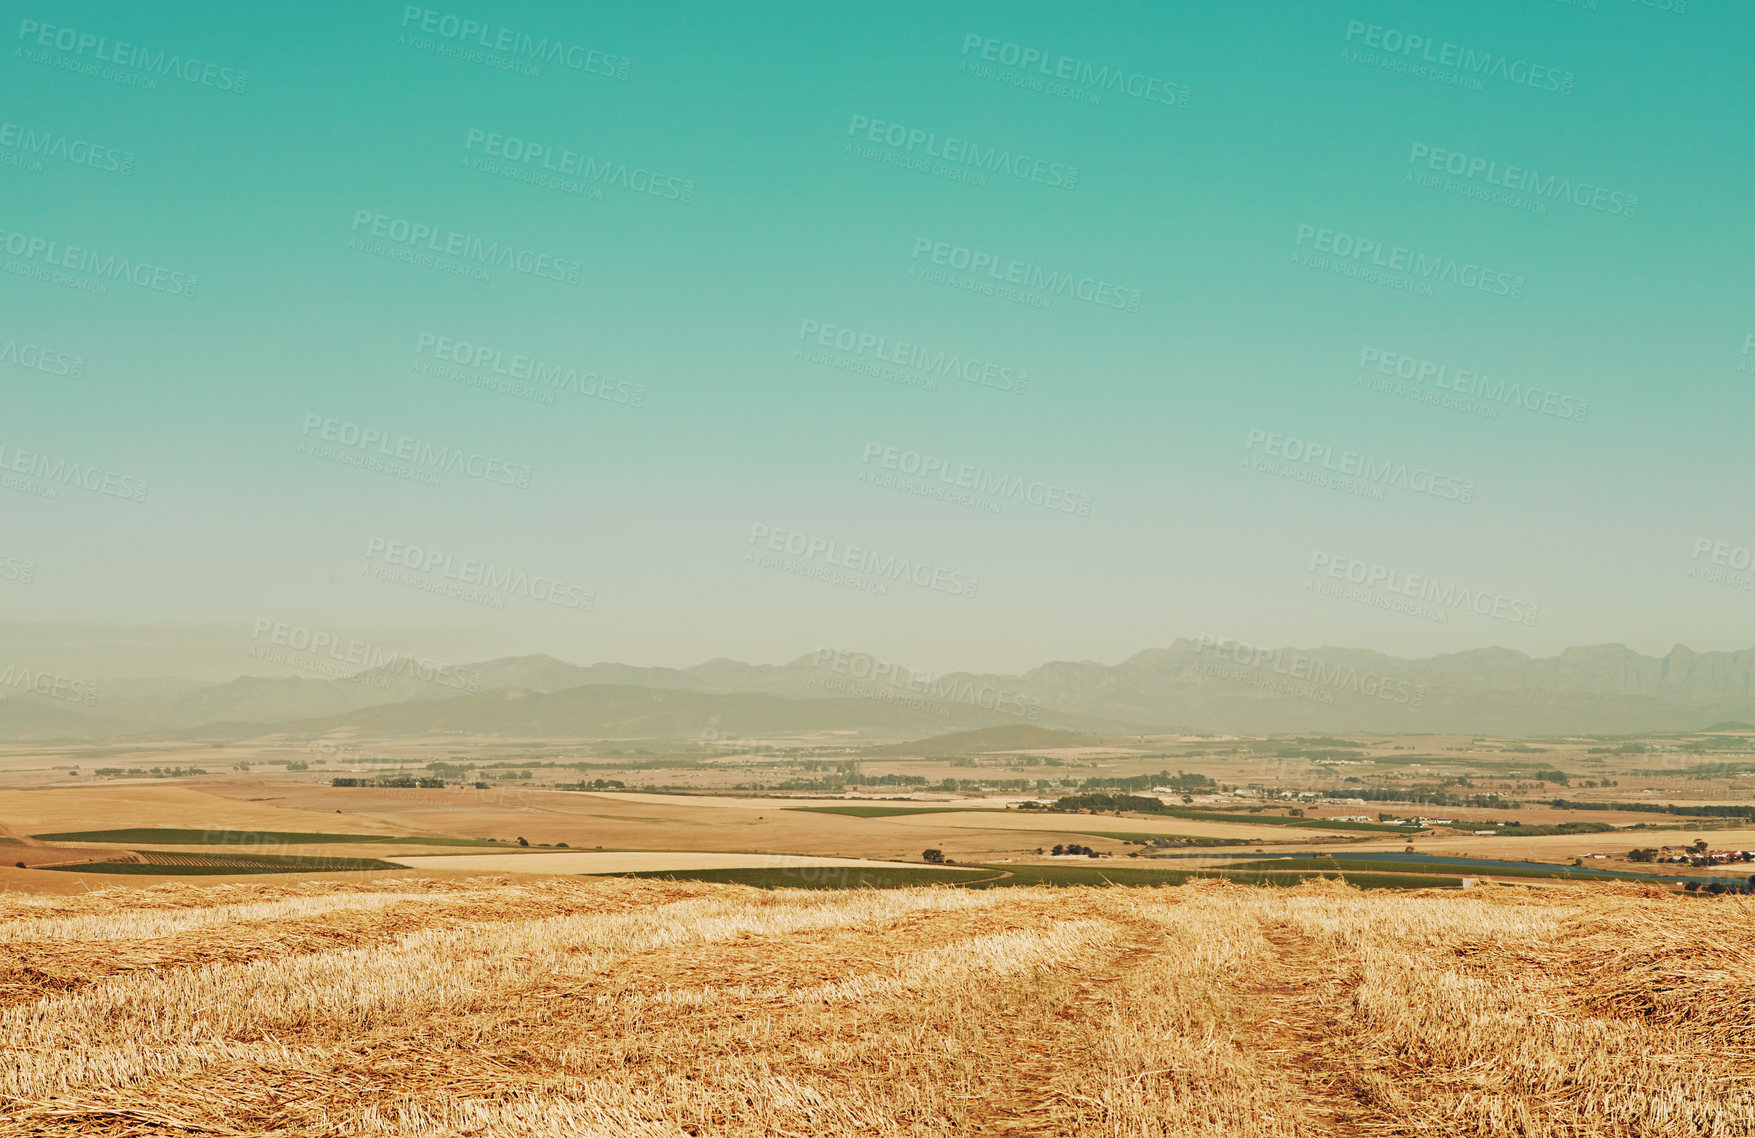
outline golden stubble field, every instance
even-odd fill
[[[1618,888],[1363,894],[1329,882],[1276,891],[1209,883],[1165,889],[932,889],[815,893],[648,881],[407,881],[164,887],[60,897],[0,897],[0,1134],[746,1136],[1042,1134],[1246,1137],[1335,1135],[1730,1136],[1755,1132],[1755,905],[1745,898],[1685,899]]]

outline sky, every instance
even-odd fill
[[[943,668],[1017,670],[1056,658],[1115,660],[1187,636],[1427,655],[1497,644],[1542,656],[1579,643],[1726,650],[1755,646],[1750,385],[1755,372],[1747,110],[1755,8],[1705,0],[1189,4],[901,3],[832,13],[817,5],[437,3],[6,5],[0,96],[0,622],[26,655],[53,640],[21,628],[202,630],[207,656],[167,655],[164,672],[250,671],[265,627],[390,638],[432,651],[683,665],[714,657],[781,662],[829,643]]]

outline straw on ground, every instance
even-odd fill
[[[1328,1134],[1735,1135],[1755,1132],[1755,905],[1745,898],[1687,899],[1614,886],[1365,894],[1328,881],[1280,891],[1214,884],[1158,889],[907,890],[809,893],[647,880],[408,881],[166,887],[53,898],[0,897],[0,1134],[551,1135],[942,1135],[989,1134],[1291,1136]]]

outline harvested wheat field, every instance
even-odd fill
[[[0,896],[0,1134],[13,1135],[1079,1135],[1734,1135],[1755,1133],[1755,905],[1743,898],[1686,899],[1615,887],[1365,894],[1331,882],[1278,891],[1210,883],[1162,889],[916,889],[821,893],[627,879],[171,886],[60,897]]]

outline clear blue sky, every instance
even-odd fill
[[[0,403],[0,556],[32,565],[32,581],[0,580],[0,621],[251,626],[258,619],[460,636],[474,650],[682,665],[716,655],[782,661],[829,642],[938,667],[1016,668],[1056,657],[1109,658],[1194,635],[1423,654],[1497,643],[1534,652],[1618,639],[1647,651],[1755,645],[1755,579],[1727,564],[1750,545],[1751,297],[1749,7],[1692,0],[1681,13],[1634,0],[1101,5],[904,3],[836,13],[816,4],[448,5],[11,4],[0,77]],[[1446,619],[1380,607],[1411,577],[1541,608],[1533,625],[1451,608]],[[1323,595],[1330,565],[1379,574],[1367,595]],[[1702,542],[1726,546],[1726,580],[1691,578]]]

